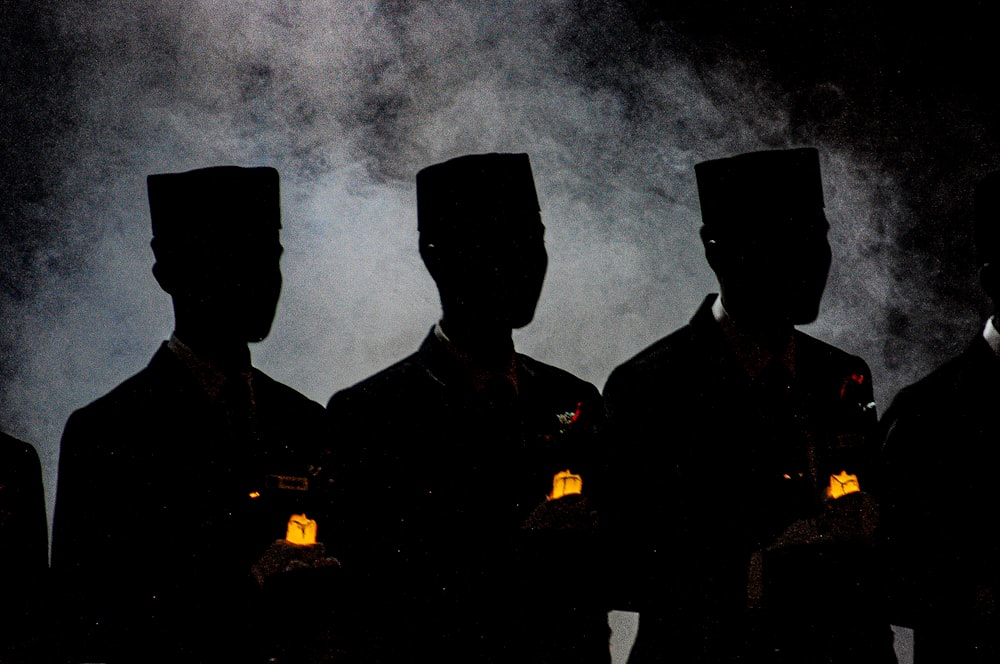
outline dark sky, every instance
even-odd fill
[[[221,163],[272,164],[282,171],[286,283],[273,334],[253,350],[257,365],[318,401],[413,350],[437,314],[436,294],[417,257],[412,182],[418,168],[459,154],[494,150],[530,153],[548,230],[550,271],[536,321],[514,337],[520,349],[602,385],[613,366],[686,321],[714,282],[700,252],[694,162],[754,149],[814,145],[821,150],[835,264],[820,319],[806,330],[865,357],[873,368],[881,411],[898,389],[959,349],[981,324],[984,308],[970,255],[970,190],[975,179],[998,166],[998,107],[993,95],[994,35],[986,8],[958,3],[894,13],[862,3],[780,3],[654,2],[236,2],[3,2],[2,227],[0,231],[0,427],[39,447],[51,502],[61,428],[69,414],[141,368],[171,328],[169,301],[151,279],[144,175]]]

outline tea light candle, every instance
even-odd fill
[[[830,485],[827,490],[827,495],[834,500],[850,493],[860,492],[859,482],[857,476],[853,474],[849,474],[845,471],[841,471],[840,475],[830,475]]]
[[[293,544],[300,545],[312,545],[316,544],[317,524],[316,520],[308,519],[305,514],[295,514],[290,517],[287,525],[286,536],[286,541]]]
[[[568,469],[555,474],[553,480],[553,488],[551,493],[547,498],[550,500],[561,498],[568,495],[582,493],[582,476],[571,473]]]

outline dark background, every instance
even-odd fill
[[[148,173],[227,163],[275,165],[282,173],[286,283],[273,334],[253,349],[257,365],[318,401],[413,350],[437,314],[436,294],[417,257],[412,183],[416,169],[461,153],[496,150],[530,153],[548,232],[551,269],[535,323],[516,335],[519,348],[601,385],[612,367],[687,320],[714,282],[701,256],[693,165],[700,160],[756,149],[814,145],[821,150],[835,264],[820,319],[806,330],[865,357],[873,367],[880,412],[898,389],[961,348],[981,327],[986,310],[972,259],[970,192],[975,180],[998,166],[995,31],[986,3],[928,4],[901,12],[859,3],[618,2],[446,3],[375,2],[147,3],[8,1],[3,3],[0,271],[0,427],[38,447],[44,465],[50,514],[61,429],[67,415],[141,368],[171,328],[170,303],[151,280],[144,178]]]

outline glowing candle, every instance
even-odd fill
[[[308,519],[305,514],[295,514],[290,517],[287,526],[286,537],[286,541],[293,544],[302,545],[313,545],[316,543],[317,524],[315,520]]]
[[[568,469],[555,474],[553,480],[553,486],[552,493],[547,497],[550,500],[561,498],[567,495],[582,493],[582,479],[580,475],[572,474]]]
[[[848,474],[845,470],[838,475],[830,475],[830,485],[827,491],[827,495],[831,498],[836,499],[848,494],[856,492],[860,492],[860,488],[857,476],[852,474]]]

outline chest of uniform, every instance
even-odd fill
[[[378,469],[372,469],[375,484],[393,496],[384,503],[395,505],[406,514],[406,522],[417,528],[442,520],[475,528],[478,522],[509,523],[515,528],[531,509],[551,493],[555,474],[568,469],[578,469],[587,453],[588,437],[593,431],[574,428],[578,408],[575,403],[568,405],[523,406],[512,412],[487,408],[455,407],[422,412],[411,419],[406,439],[392,444],[397,453],[381,457]]]

